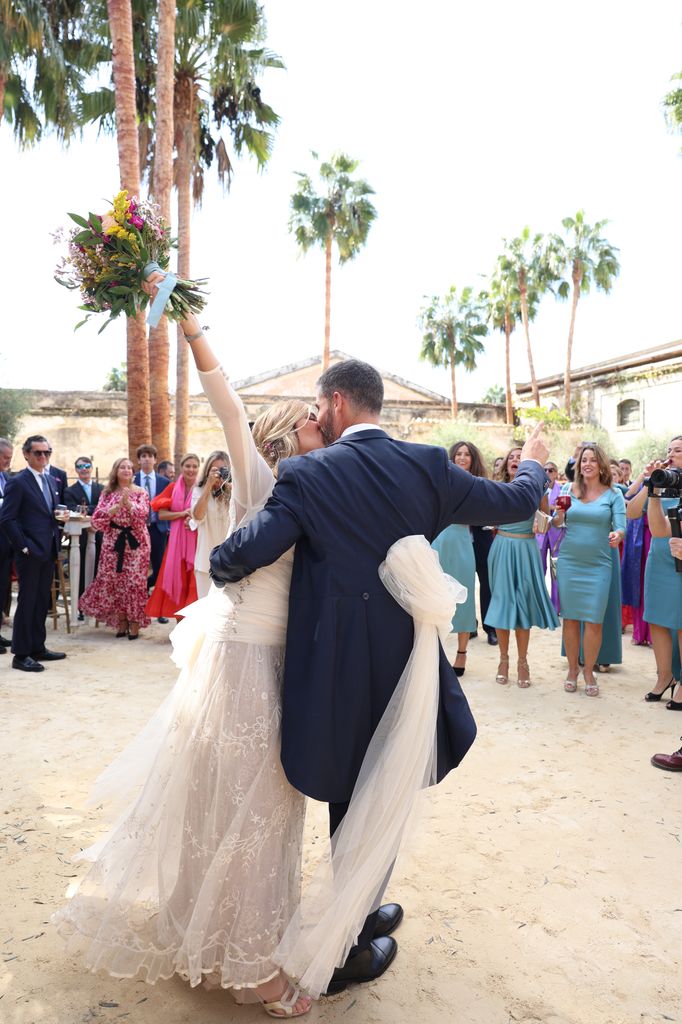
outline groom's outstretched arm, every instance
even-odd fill
[[[514,480],[510,483],[502,483],[476,477],[472,479],[471,475],[450,463],[448,467],[449,499],[448,520],[453,523],[477,526],[490,526],[523,521],[539,508],[544,493],[546,478],[543,467],[534,461],[527,460],[520,463]]]
[[[301,524],[303,505],[295,472],[285,462],[280,465],[279,477],[272,494],[264,508],[244,527],[237,530],[225,541],[210,553],[210,575],[218,586],[238,581],[263,566],[273,563],[299,540],[304,531]]]

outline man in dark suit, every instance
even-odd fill
[[[12,547],[4,532],[0,529],[0,629],[2,626],[5,606],[10,585],[12,561]],[[10,477],[9,469],[13,452],[12,442],[4,438],[0,438],[0,512],[3,504],[6,487]],[[0,655],[4,654],[11,645],[10,641],[0,636]]]
[[[140,468],[134,478],[134,483],[146,490],[151,501],[157,496],[168,486],[170,481],[165,477],[155,472],[154,468],[157,456],[157,448],[151,444],[143,444],[138,447],[136,454]],[[150,558],[152,570],[147,582],[149,589],[155,585],[161,565],[170,529],[170,522],[159,520],[158,513],[151,511],[148,526],[151,545],[151,553]],[[159,617],[158,621],[163,624],[168,622],[167,617]]]
[[[302,792],[329,803],[332,835],[344,818],[366,750],[411,654],[414,635],[413,621],[379,581],[378,568],[390,547],[403,536],[424,535],[430,543],[448,524],[491,525],[524,520],[539,506],[545,482],[543,463],[548,451],[536,435],[526,444],[515,480],[506,486],[476,477],[451,464],[444,449],[392,440],[378,425],[384,387],[379,373],[367,364],[352,360],[330,367],[318,382],[319,426],[329,447],[281,462],[275,490],[263,511],[211,553],[211,572],[217,584],[239,580],[296,546],[290,594],[283,692],[282,764],[291,783]],[[475,725],[456,676],[441,647],[437,775],[439,781],[460,762],[475,737]],[[336,971],[330,991],[337,991],[349,981],[367,981],[380,975],[394,958],[398,946],[389,934],[402,919],[402,908],[393,903],[369,916],[345,965]]]
[[[68,486],[68,479],[65,471],[57,467],[51,465],[48,457],[48,463],[46,470],[52,478],[56,486],[57,500],[57,504],[64,504],[64,494]],[[50,446],[50,457],[53,451]]]
[[[49,609],[51,586],[60,535],[54,513],[58,500],[57,488],[52,477],[44,469],[51,453],[47,440],[41,435],[32,435],[25,441],[22,450],[28,467],[10,479],[6,488],[0,519],[0,524],[13,548],[19,584],[19,593],[12,638],[13,668],[31,672],[44,671],[43,662],[64,659],[66,654],[47,650],[45,646],[46,632],[45,620]]]
[[[103,486],[92,480],[92,459],[86,456],[80,456],[75,461],[75,467],[78,478],[76,482],[64,491],[64,503],[70,511],[86,510],[88,516],[92,516],[103,490]],[[80,564],[79,597],[85,589],[85,557],[88,539],[88,531],[83,530],[79,538],[81,558]],[[95,559],[94,574],[96,575],[100,554],[102,539],[102,532],[98,530],[95,534]],[[79,611],[78,619],[82,621],[84,617]]]

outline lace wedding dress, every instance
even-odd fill
[[[280,691],[289,588],[293,556],[292,550],[274,564],[223,590],[212,587],[208,596],[191,606],[173,633],[174,659],[181,669],[175,688],[139,736],[99,778],[91,800],[111,800],[127,806],[107,836],[81,856],[95,861],[68,904],[54,916],[61,934],[84,953],[87,967],[121,977],[141,976],[151,983],[178,973],[194,986],[201,982],[232,989],[240,1002],[255,998],[248,991],[275,976],[278,970],[271,958],[299,902],[304,798],[288,784],[280,764]],[[264,506],[274,487],[272,472],[255,448],[241,402],[220,369],[200,374],[205,391],[224,428],[234,476],[229,526],[243,525]]]

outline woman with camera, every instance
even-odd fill
[[[594,676],[594,669],[602,643],[603,625],[613,581],[620,585],[619,573],[614,573],[614,558],[612,550],[619,548],[625,533],[625,502],[622,492],[613,486],[610,466],[603,449],[594,443],[580,446],[574,465],[574,480],[567,492],[571,500],[568,510],[559,506],[553,518],[554,525],[565,525],[566,529],[557,564],[557,576],[563,620],[563,638],[569,666],[563,689],[574,693],[577,689],[581,640],[581,623],[584,629],[583,642],[585,696],[598,696],[599,688]]]
[[[643,482],[658,469],[670,468],[678,479],[682,471],[682,434],[672,438],[668,447],[667,461],[655,461],[648,464],[632,485],[631,492],[639,490],[629,503],[627,511],[628,518],[637,519],[646,511],[652,538],[645,570],[644,591],[644,618],[650,626],[657,671],[657,685],[643,698],[648,702],[659,702],[667,690],[671,689],[671,698],[665,706],[670,710],[682,710],[682,688],[678,686],[676,692],[673,670],[673,637],[676,636],[678,648],[682,657],[682,573],[676,571],[675,564],[676,557],[671,549],[671,527],[667,515],[668,510],[679,505],[680,497],[665,498],[654,492],[649,494]]]
[[[209,557],[212,549],[223,542],[227,536],[229,521],[229,506],[232,488],[230,483],[229,456],[225,451],[217,450],[209,455],[198,483],[195,487],[192,495],[190,528],[196,530],[196,548],[194,566],[197,594],[200,599],[208,595],[211,583],[209,573]]]

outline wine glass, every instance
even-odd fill
[[[67,506],[62,504],[58,504],[55,508],[54,513],[55,517],[58,521],[63,522],[68,518],[68,513],[69,511]]]
[[[561,525],[561,529],[566,527],[566,515],[568,510],[571,506],[572,502],[571,496],[568,494],[557,495],[556,502],[556,508],[564,512],[564,521]]]

